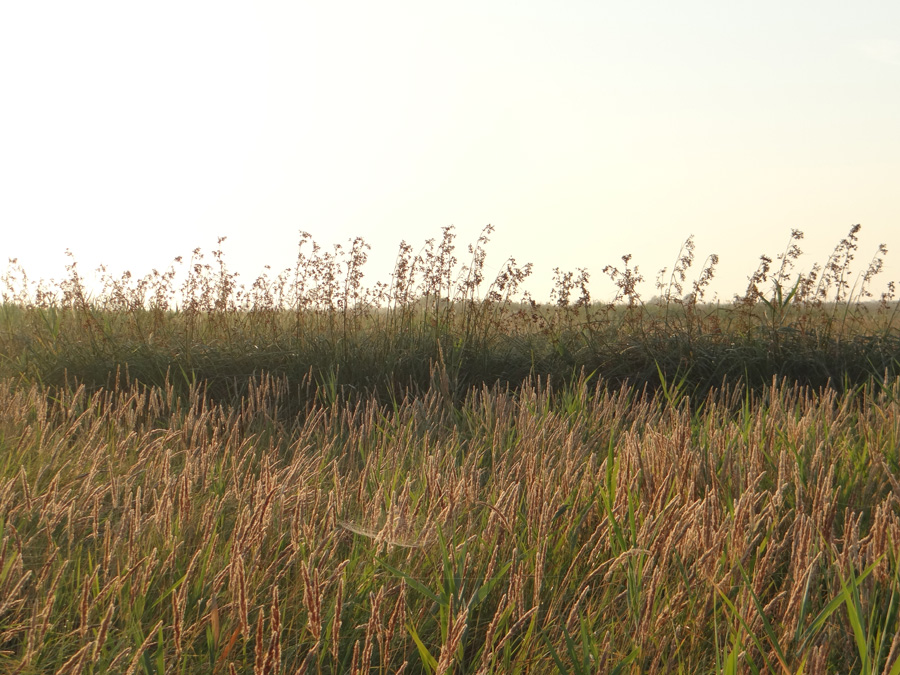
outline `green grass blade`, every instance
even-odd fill
[[[823,626],[829,617],[845,602],[844,593],[842,592],[829,602],[815,617],[809,627],[804,633],[803,638],[800,643],[800,651],[803,652],[808,645]],[[855,578],[853,583],[854,587],[858,586],[875,568],[882,558],[879,558],[876,562],[869,566],[860,576]]]
[[[491,591],[508,571],[512,564],[512,560],[503,565],[494,577],[481,585],[473,595],[469,603],[470,610],[479,605],[489,595]]]
[[[748,625],[738,611],[733,603],[719,587],[715,585],[715,589],[732,613],[738,620],[752,640],[761,654],[769,672],[775,672],[766,655],[764,646],[757,636],[755,636]]]
[[[430,589],[419,581],[402,571],[392,566],[377,557],[376,562],[381,565],[394,575],[404,580],[410,587],[419,592],[440,606],[444,601]]]
[[[415,644],[426,670],[429,675],[437,669],[438,663],[436,659],[431,654],[420,638],[412,622],[407,622],[407,629]]]
[[[765,633],[776,653],[776,656],[784,672],[790,673],[790,669],[787,664],[787,660],[781,648],[778,638],[765,613],[764,608],[752,587],[752,581],[743,566],[739,565],[746,585],[758,614],[762,621]]]
[[[626,667],[633,663],[639,653],[639,651],[636,647],[632,652],[621,661],[610,671],[610,675],[618,675],[623,672]]]
[[[546,646],[550,652],[550,654],[556,665],[559,673],[562,675],[569,675],[569,670],[565,666],[559,656],[559,655],[545,634],[542,634],[542,638]]]

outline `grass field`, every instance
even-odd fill
[[[557,272],[550,306],[518,293],[530,269],[508,260],[493,283],[483,278],[488,230],[458,265],[450,229],[416,255],[404,244],[391,281],[364,287],[365,242],[326,252],[305,239],[295,268],[240,287],[217,250],[208,265],[197,251],[180,281],[175,268],[140,279],[107,277],[102,291],[90,295],[74,261],[59,285],[32,284],[15,265],[5,275],[0,331],[0,672],[143,673],[606,673],[900,673],[900,348],[892,284],[879,298],[871,295],[884,248],[861,273],[851,273],[856,227],[825,263],[798,277],[798,232],[780,256],[763,257],[743,296],[713,305],[704,296],[717,262],[710,258],[690,281],[693,247],[688,239],[673,269],[659,277],[656,299],[642,299],[632,259],[602,270],[620,292],[612,303],[592,301],[587,271]]]

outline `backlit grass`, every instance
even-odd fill
[[[509,260],[491,284],[482,277],[487,230],[461,267],[453,258],[451,230],[417,256],[403,246],[391,283],[363,287],[364,242],[327,254],[306,242],[296,268],[241,289],[217,251],[208,267],[197,254],[181,283],[174,270],[140,279],[108,279],[101,294],[89,296],[73,261],[67,280],[53,287],[32,284],[11,267],[0,317],[0,672],[121,673],[672,673],[900,673],[900,386],[893,286],[877,299],[868,295],[884,249],[861,274],[850,274],[855,227],[827,263],[805,276],[792,276],[798,232],[780,258],[763,258],[744,295],[717,306],[703,301],[715,259],[690,282],[691,239],[651,301],[637,293],[638,272],[629,257],[603,271],[620,292],[613,303],[592,302],[587,271],[558,272],[550,306],[517,293],[529,269]]]

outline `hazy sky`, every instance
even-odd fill
[[[723,300],[744,288],[760,254],[783,251],[792,227],[805,231],[805,267],[823,259],[854,222],[862,224],[859,270],[882,241],[891,249],[884,281],[900,276],[900,1],[619,2],[581,1],[336,2],[26,1],[0,4],[0,260],[17,256],[32,276],[61,277],[68,247],[86,270],[101,263],[143,274],[198,246],[209,252],[224,235],[227,259],[247,283],[267,264],[277,269],[292,265],[300,229],[327,246],[360,234],[372,245],[368,280],[386,280],[402,238],[418,247],[446,225],[456,225],[461,250],[488,222],[497,227],[487,265],[498,269],[507,256],[535,263],[534,295],[547,297],[553,268],[589,267],[596,297],[612,293],[600,270],[629,252],[650,282],[660,267],[670,267],[684,238],[696,235],[698,264],[712,251],[721,255],[718,290]]]

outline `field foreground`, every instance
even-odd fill
[[[900,516],[900,380],[839,393],[777,384],[760,392],[719,389],[700,404],[667,390],[645,395],[580,379],[557,391],[532,380],[515,391],[483,388],[459,401],[437,387],[386,407],[370,401],[317,403],[298,415],[288,412],[289,380],[258,378],[238,405],[219,406],[196,387],[184,398],[171,388],[134,385],[91,392],[0,382],[0,666],[3,672],[279,673],[320,672],[441,673],[900,672]]]

